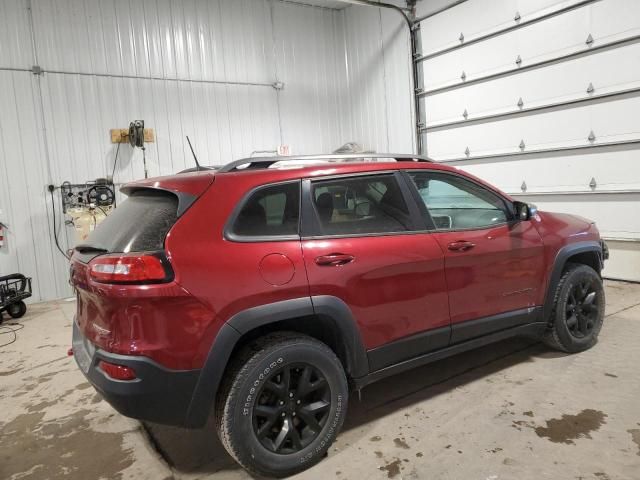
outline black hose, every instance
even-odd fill
[[[55,206],[55,201],[53,193],[53,190],[50,190],[51,204],[52,208],[52,212],[53,220],[52,218],[53,226],[53,232],[55,244],[60,253],[68,260],[71,258],[67,254],[60,246],[58,238],[56,213]]]

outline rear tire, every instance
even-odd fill
[[[11,317],[15,319],[21,318],[25,314],[27,309],[26,305],[23,301],[19,301],[6,306],[6,310]]]
[[[307,469],[321,460],[334,440],[343,423],[346,414],[348,398],[348,383],[341,363],[332,350],[319,341],[301,334],[283,332],[266,335],[239,351],[225,375],[226,381],[217,398],[215,415],[217,431],[222,443],[231,456],[250,473],[278,477],[288,476]]]
[[[601,277],[594,269],[586,265],[578,264],[569,264],[563,274],[557,287],[554,302],[554,306],[551,316],[551,328],[545,335],[545,343],[551,347],[569,353],[577,353],[591,348],[596,342],[604,321],[605,301],[605,295]]]

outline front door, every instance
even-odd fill
[[[542,260],[543,248],[542,240],[531,221],[516,221],[504,197],[460,175],[439,172],[415,171],[408,173],[418,191],[435,230],[433,235],[445,254],[445,267],[449,296],[453,343],[534,320],[537,313],[536,303],[543,280],[544,269]]]
[[[363,340],[369,352],[370,367],[372,371],[448,344],[450,333],[443,253],[435,238],[429,233],[416,233],[408,204],[418,214],[401,185],[404,180],[399,174],[384,174],[337,177],[325,180],[308,180],[303,185],[303,196],[308,204],[303,207],[303,216],[308,215],[314,217],[303,219],[303,253],[312,296],[327,295],[336,297],[345,302],[357,321]],[[426,335],[415,335],[427,331]]]

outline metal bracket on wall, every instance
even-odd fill
[[[33,67],[32,65],[31,72],[35,75],[42,75],[44,74],[44,70],[38,65],[34,65]]]
[[[274,89],[279,91],[284,89],[285,84],[284,83],[280,81],[277,81],[273,83],[272,86]]]

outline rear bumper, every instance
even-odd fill
[[[74,321],[73,326],[73,343],[74,357],[80,369],[93,386],[117,411],[126,416],[147,421],[170,425],[184,425],[191,399],[201,370],[170,370],[146,357],[114,354],[96,348],[87,340]],[[100,360],[133,368],[137,378],[131,381],[114,380],[106,375],[98,366]]]

